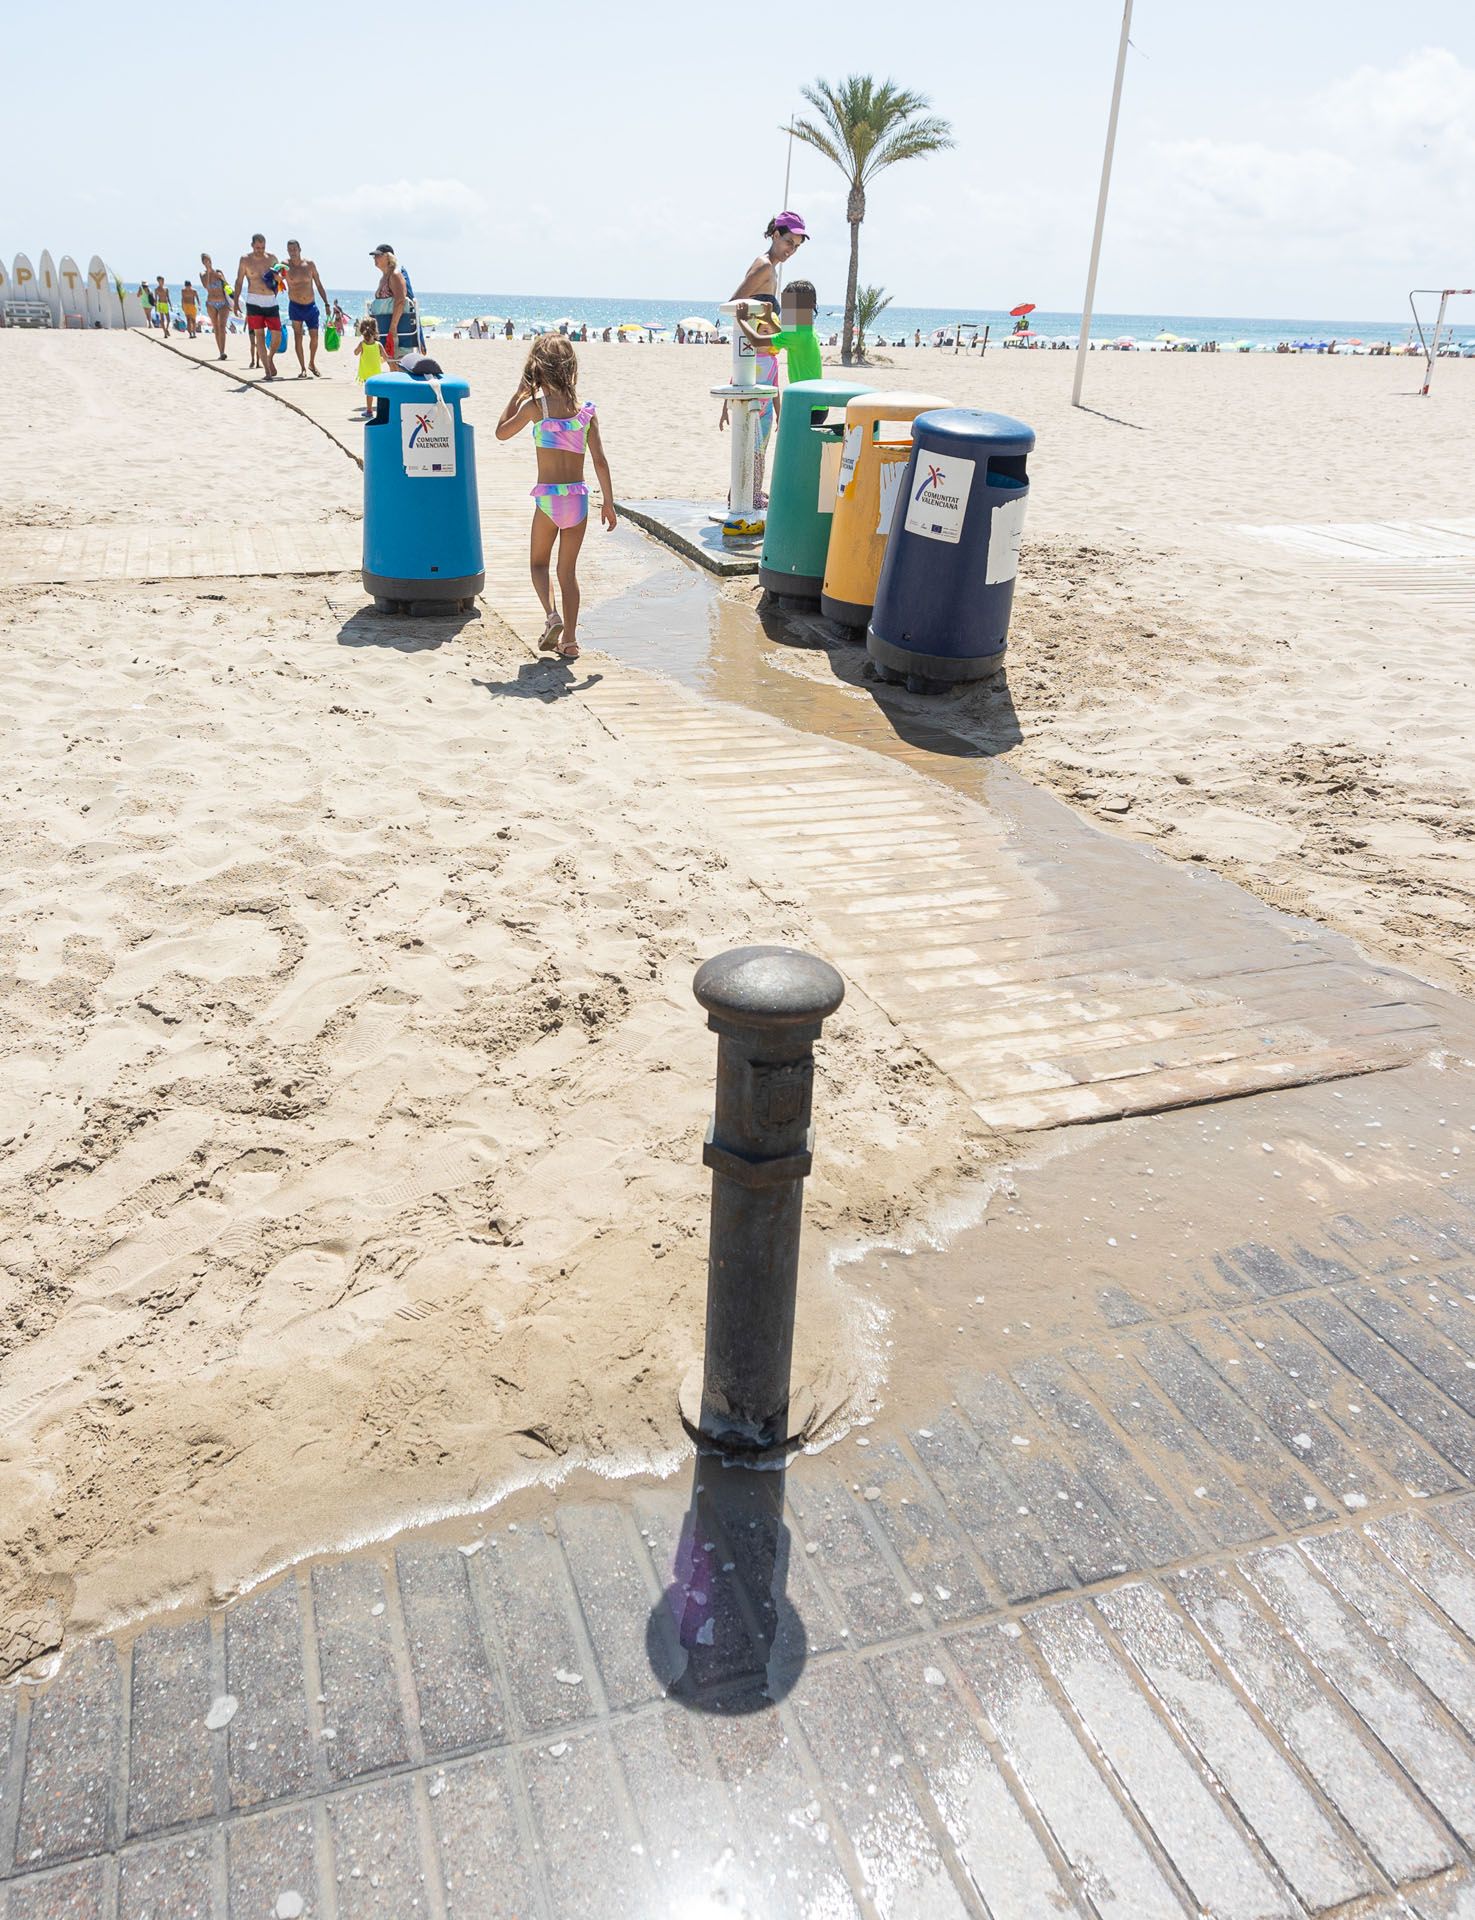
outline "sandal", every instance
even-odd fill
[[[576,641],[559,646],[557,650],[557,657],[562,660],[573,660],[580,657],[580,649]]]
[[[555,609],[548,613],[544,629],[538,643],[538,651],[551,653],[558,651],[557,640],[563,629],[563,619]]]

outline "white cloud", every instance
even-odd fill
[[[1153,142],[1125,170],[1117,239],[1136,263],[1170,256],[1202,273],[1207,263],[1221,262],[1218,296],[1228,301],[1236,276],[1279,288],[1285,301],[1324,307],[1318,288],[1332,288],[1391,313],[1412,281],[1426,283],[1457,272],[1475,217],[1475,71],[1446,49],[1428,48],[1411,54],[1392,69],[1362,68],[1307,97],[1263,106],[1244,140],[1197,138]]]

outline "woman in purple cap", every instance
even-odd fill
[[[770,220],[764,234],[770,243],[767,251],[755,257],[731,299],[765,303],[776,310],[778,306],[778,270],[793,256],[808,237],[804,221],[796,212],[783,211]]]
[[[776,316],[779,307],[778,270],[795,254],[808,237],[804,221],[796,212],[783,211],[770,220],[764,234],[770,243],[767,251],[754,258],[731,300],[766,307]],[[767,444],[777,417],[776,401],[768,401],[759,411],[756,419],[754,494],[759,509],[767,506],[763,483]],[[758,352],[756,368],[758,383],[778,387],[778,360],[775,352]],[[729,409],[725,400],[719,426],[728,427]]]

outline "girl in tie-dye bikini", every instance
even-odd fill
[[[531,491],[535,503],[531,539],[531,582],[547,616],[538,647],[568,660],[578,658],[577,626],[581,598],[576,576],[577,560],[587,526],[589,489],[583,479],[585,450],[592,457],[602,496],[601,518],[606,530],[617,525],[610,471],[603,448],[593,402],[577,403],[577,358],[567,337],[547,334],[534,341],[520,383],[496,425],[498,440],[510,440],[530,424],[537,450],[538,481]],[[555,541],[558,547],[556,573],[561,615],[553,592],[552,565]]]

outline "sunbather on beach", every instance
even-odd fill
[[[535,339],[518,386],[495,427],[498,440],[509,440],[531,425],[537,450],[538,480],[531,492],[534,500],[530,555],[532,584],[547,617],[538,647],[568,661],[578,657],[577,627],[580,605],[576,563],[587,527],[588,488],[583,479],[585,449],[593,460],[602,495],[601,518],[607,531],[617,524],[612,482],[592,401],[579,405],[576,392],[577,360],[572,344],[563,335],[547,334]],[[552,590],[551,567],[555,540],[558,546],[557,575],[561,615]]]

